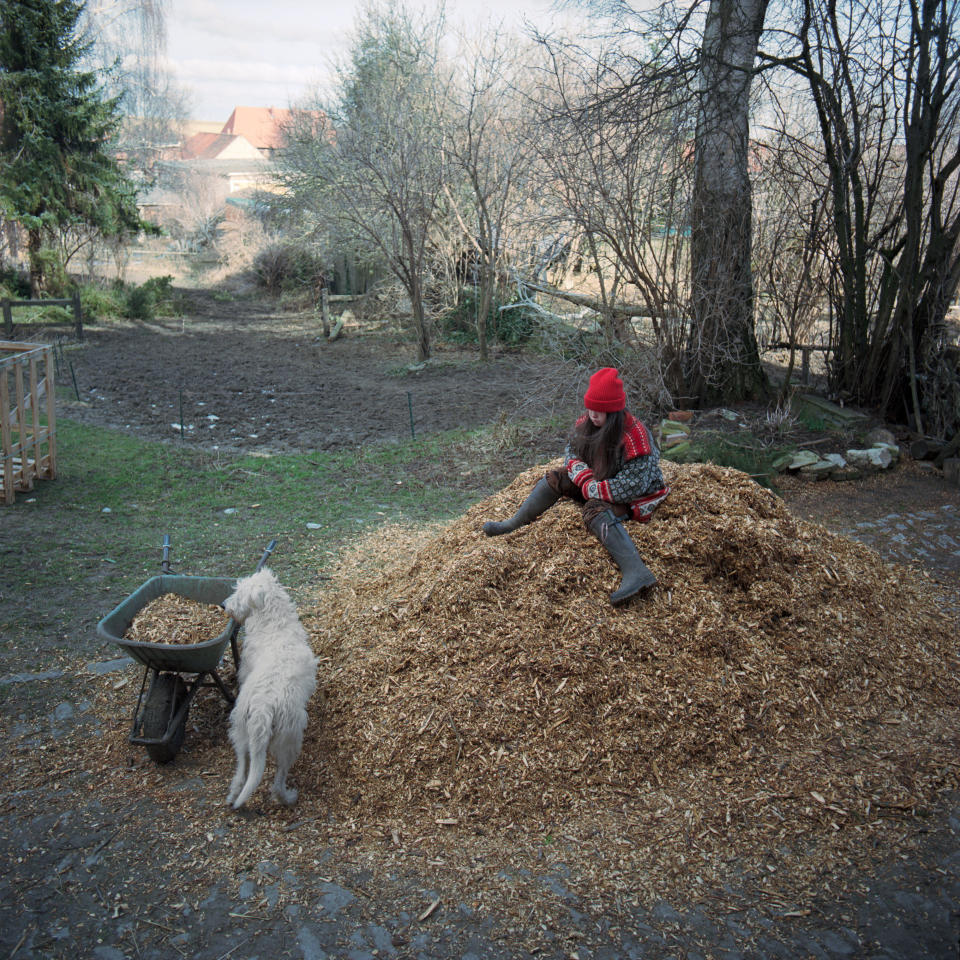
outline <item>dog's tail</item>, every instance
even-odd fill
[[[250,714],[247,719],[247,748],[249,756],[249,767],[246,781],[241,791],[233,803],[233,808],[238,809],[244,805],[257,788],[264,774],[268,747],[272,733],[272,718],[258,711]]]

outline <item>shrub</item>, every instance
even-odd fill
[[[133,286],[127,292],[124,313],[129,319],[152,320],[155,316],[155,300],[150,290],[144,286]]]
[[[495,341],[505,345],[515,346],[528,342],[536,330],[536,322],[530,311],[519,305],[507,310],[500,310],[503,305],[493,301],[486,322],[486,337],[488,343]],[[459,343],[477,343],[477,298],[472,290],[465,290],[458,305],[444,314],[440,322],[442,335],[445,339]],[[518,303],[512,299],[511,304]]]
[[[141,285],[128,288],[125,292],[125,304],[124,315],[131,319],[151,320],[156,317],[162,306],[170,304],[173,296],[171,275],[164,276],[150,278]]]
[[[253,270],[259,284],[268,292],[273,295],[305,288],[316,289],[325,277],[325,271],[323,261],[319,253],[313,248],[306,245],[287,242],[276,242],[267,245],[256,254],[253,261]]]
[[[30,284],[28,275],[12,267],[0,269],[0,287],[8,294],[10,299],[25,299],[30,297]]]
[[[735,469],[747,474],[763,486],[770,486],[775,472],[772,467],[772,462],[781,451],[776,449],[767,448],[749,434],[739,435],[736,441],[717,433],[705,432],[702,436],[692,441],[689,448],[685,453],[677,455],[668,450],[663,452],[664,459],[674,460],[678,462],[702,462]]]
[[[118,317],[124,314],[125,300],[120,298],[114,290],[110,290],[96,284],[84,284],[80,290],[81,308],[85,322],[91,322],[99,318]]]

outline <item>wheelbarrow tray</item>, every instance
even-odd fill
[[[164,574],[149,579],[97,624],[97,636],[115,644],[144,666],[160,671],[205,673],[216,671],[235,624],[232,619],[217,637],[195,644],[167,644],[126,640],[124,635],[135,617],[149,602],[167,593],[172,593],[202,603],[219,605],[232,593],[236,583],[236,578],[199,577]]]

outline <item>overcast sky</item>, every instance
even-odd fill
[[[238,0],[172,0],[167,23],[168,35],[167,54],[175,79],[191,93],[194,120],[225,122],[236,105],[285,107],[298,100],[305,90],[328,76],[329,53],[344,49],[359,3],[355,0]],[[457,22],[469,17],[474,24],[490,18],[519,30],[524,17],[545,31],[559,19],[551,11],[551,0],[447,0],[448,19]]]

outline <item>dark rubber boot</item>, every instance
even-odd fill
[[[622,581],[620,587],[610,595],[611,603],[615,606],[621,604],[641,591],[656,584],[656,578],[642,560],[632,539],[624,527],[622,521],[612,511],[606,510],[590,522],[589,528],[605,547],[622,572]]]
[[[513,531],[533,521],[556,502],[560,496],[544,478],[539,481],[512,518],[505,521],[488,521],[483,524],[483,532],[489,537],[502,535]]]

